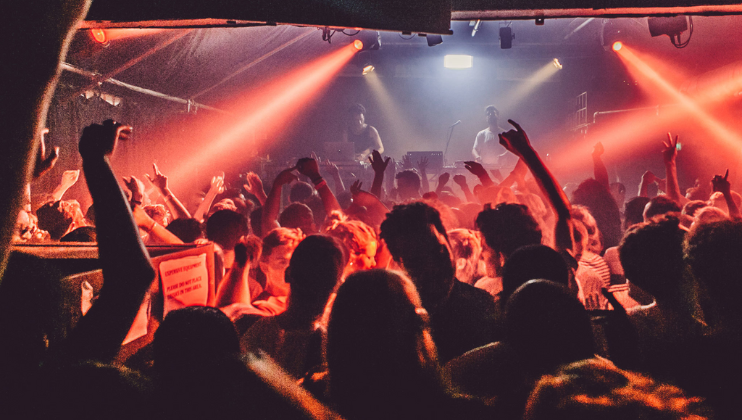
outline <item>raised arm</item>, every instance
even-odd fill
[[[277,220],[280,208],[281,193],[283,186],[299,179],[294,172],[297,168],[293,167],[284,170],[278,174],[266,199],[262,212],[262,230],[264,237],[272,230],[280,226]]]
[[[435,192],[440,196],[444,188],[448,182],[450,178],[450,174],[448,172],[444,172],[439,176],[438,183],[437,187]]]
[[[663,142],[664,148],[662,152],[666,170],[666,182],[667,196],[682,207],[688,200],[681,194],[677,177],[677,168],[676,161],[678,136],[673,140],[671,133],[667,132],[668,142]]]
[[[153,163],[153,176],[145,174],[150,183],[157,189],[163,198],[165,204],[172,214],[174,219],[187,219],[191,217],[190,213],[188,211],[178,198],[174,196],[170,189],[169,189],[167,176],[163,175],[155,163]]]
[[[737,219],[741,217],[739,208],[734,201],[731,192],[731,187],[728,181],[729,170],[727,169],[724,177],[717,175],[712,179],[713,191],[716,192],[722,192],[726,202],[728,209],[730,218]]]
[[[465,196],[467,202],[477,202],[469,187],[465,175],[454,175],[453,180],[461,189]]]
[[[248,172],[245,177],[245,183],[243,187],[247,192],[255,196],[258,200],[261,206],[265,205],[265,203],[267,198],[262,181],[258,175],[252,172]]]
[[[389,211],[387,207],[374,195],[361,189],[362,183],[359,181],[355,181],[351,187],[351,191],[353,198],[353,205],[366,207],[367,213],[370,217],[375,228],[378,228],[386,217],[386,215]]]
[[[59,185],[55,189],[52,194],[52,200],[55,202],[60,201],[66,192],[78,181],[80,172],[79,170],[66,170],[63,174]]]
[[[466,169],[474,175],[478,177],[483,186],[486,187],[493,186],[494,183],[487,172],[481,164],[477,162],[473,161],[464,162]]]
[[[648,197],[648,186],[653,183],[657,181],[656,177],[651,171],[647,171],[642,175],[639,187],[638,196],[643,197]]]
[[[104,284],[99,297],[91,309],[78,323],[64,344],[63,357],[66,361],[85,360],[109,360],[115,355],[124,339],[155,276],[148,254],[142,243],[125,195],[119,185],[109,163],[109,159],[119,138],[125,139],[132,129],[108,120],[101,125],[95,124],[85,128],[79,146],[85,176],[96,210],[96,228],[98,244],[99,260],[103,272]]]
[[[380,199],[382,198],[382,187],[384,178],[384,174],[391,159],[392,158],[388,157],[384,160],[381,156],[380,151],[374,150],[369,158],[368,158],[371,164],[371,166],[374,172],[374,177],[372,187],[370,192]]]
[[[319,166],[316,160],[311,158],[302,158],[297,163],[297,169],[301,174],[310,178],[322,200],[325,210],[328,215],[333,211],[342,211],[342,209],[327,183],[322,177],[319,171]]]
[[[524,183],[524,179],[526,174],[528,170],[526,163],[522,159],[518,159],[518,160],[514,168],[507,177],[506,177],[497,185],[500,187],[510,188],[514,183],[518,182],[520,187]]]
[[[248,275],[250,267],[250,261],[256,258],[255,252],[259,253],[260,249],[253,246],[248,247],[244,242],[240,242],[234,247],[235,257],[235,263],[220,283],[217,293],[215,306],[220,308],[235,303],[251,304],[251,296],[248,281]]]
[[[217,195],[223,192],[224,186],[224,173],[220,174],[222,175],[212,177],[210,188],[205,197],[203,201],[199,206],[195,213],[194,212],[193,218],[202,223],[212,204]]]
[[[515,121],[509,120],[507,121],[517,129],[499,134],[500,142],[504,147],[521,158],[530,170],[539,186],[552,205],[557,215],[557,222],[555,228],[555,245],[558,251],[572,251],[573,241],[571,228],[570,203],[556,180],[532,147],[525,131]]]
[[[592,155],[594,171],[594,177],[606,190],[610,190],[610,186],[608,173],[605,165],[602,160],[602,156],[604,153],[604,147],[600,141],[594,145]]]

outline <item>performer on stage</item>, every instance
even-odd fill
[[[508,130],[499,127],[498,122],[499,112],[494,105],[490,105],[485,108],[485,115],[488,125],[488,127],[478,133],[472,150],[472,154],[476,161],[486,164],[498,164],[501,155],[507,153],[499,143],[498,133],[503,132]]]
[[[382,143],[378,132],[376,128],[365,123],[365,116],[366,110],[364,106],[360,104],[354,104],[348,111],[348,122],[343,134],[343,141],[349,141],[355,143],[356,160],[363,161],[371,154],[373,150],[377,150],[379,153],[383,153],[384,147]]]

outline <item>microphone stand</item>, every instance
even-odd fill
[[[458,124],[457,122],[456,124],[455,124],[451,126],[449,131],[445,150],[443,156],[443,167],[447,166],[447,162],[446,157],[447,157],[447,153],[454,129]]]

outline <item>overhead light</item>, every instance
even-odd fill
[[[563,67],[558,58],[554,58],[552,63],[557,69],[561,70]]]
[[[469,55],[444,55],[444,67],[450,69],[462,69],[471,68],[473,65],[473,57]]]
[[[92,29],[90,29],[90,32],[91,36],[95,42],[104,45],[108,43],[108,38],[106,33],[104,29],[96,28]]]
[[[353,44],[356,49],[360,51],[361,50],[362,50],[364,45],[362,41],[358,40],[355,40]]]
[[[614,51],[618,51],[621,50],[622,46],[622,42],[618,41],[616,42],[614,42],[612,48]]]
[[[357,41],[361,41],[361,46],[363,50],[379,50],[381,46],[381,37],[380,32],[374,31],[362,30],[357,35]]]
[[[362,71],[362,75],[364,75],[364,76],[374,71],[375,69],[375,68],[372,64],[368,64],[364,66]]]
[[[442,43],[443,41],[442,37],[441,35],[431,34],[427,34],[426,37],[426,41],[427,39],[428,46],[434,46]]]
[[[655,37],[663,35],[667,35],[670,39],[672,44],[678,48],[683,48],[688,45],[693,32],[693,26],[692,17],[678,16],[674,16],[672,17],[652,17],[648,18],[648,26],[651,36]],[[689,29],[689,23],[690,25],[690,30],[686,41],[681,41],[680,37],[683,32]]]
[[[499,31],[500,49],[508,49],[512,48],[512,40],[516,37],[512,32],[512,28],[509,26],[500,26]]]

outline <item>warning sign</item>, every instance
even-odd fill
[[[162,281],[162,291],[165,299],[164,306],[164,313],[166,314],[170,311],[188,306],[197,305],[206,305],[208,297],[208,272],[206,262],[206,254],[199,255],[164,261],[160,264],[159,268]]]

